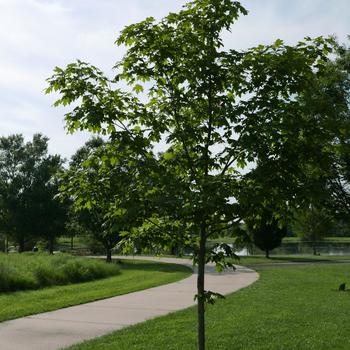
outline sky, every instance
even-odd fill
[[[127,25],[140,21],[149,16],[160,19],[168,13],[179,10],[186,1],[180,0],[0,0],[0,135],[5,136],[21,132],[28,141],[34,134],[39,132],[49,137],[49,152],[68,158],[91,136],[87,133],[67,134],[64,128],[64,114],[68,109],[52,107],[55,95],[45,95],[46,79],[52,75],[55,66],[63,67],[79,59],[92,63],[111,76],[113,65],[122,57],[124,50],[114,44],[120,30]],[[336,35],[340,42],[347,42],[347,36],[350,32],[350,0],[242,0],[241,2],[249,12],[248,16],[241,17],[233,26],[231,32],[223,35],[225,47],[242,50],[260,44],[268,44],[280,38],[289,44],[294,44],[306,36]]]

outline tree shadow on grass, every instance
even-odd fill
[[[280,261],[287,262],[334,262],[337,260],[333,260],[325,258],[318,258],[316,259],[304,257],[293,257],[289,256],[287,257],[279,256],[273,257],[275,256],[272,256],[268,259],[272,262],[276,261],[277,262],[282,262]]]

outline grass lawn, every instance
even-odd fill
[[[28,315],[44,312],[114,296],[128,293],[149,288],[156,286],[173,282],[184,278],[188,276],[192,273],[188,268],[180,265],[166,264],[144,261],[124,261],[120,266],[120,274],[110,277],[93,281],[75,284],[45,288],[39,290],[27,291],[22,291],[7,293],[0,293],[0,321],[12,319]]]
[[[350,284],[350,264],[295,266],[284,268],[272,268],[259,271],[261,277],[256,283],[229,296],[224,300],[219,300],[214,306],[207,307],[207,350],[346,350],[350,349],[350,292],[340,292],[336,289],[342,281]],[[179,350],[192,350],[196,348],[196,313],[194,307],[139,324],[97,339],[71,347],[70,350]]]
[[[343,262],[350,261],[350,255],[323,255],[319,256],[311,255],[273,255],[268,259],[261,255],[253,255],[251,256],[241,256],[239,262],[235,261],[236,264],[247,266],[255,266],[261,264],[267,264],[286,263],[301,262],[299,263],[308,262]]]
[[[325,237],[323,240],[323,242],[344,243],[350,243],[350,237],[339,237],[333,236],[335,237],[329,236],[331,237]],[[287,237],[283,238],[283,240],[284,243],[297,243],[302,242],[301,238],[299,237]]]
[[[75,236],[77,237],[73,237],[73,248],[86,248],[87,246],[86,241],[86,237],[82,236]],[[57,239],[57,244],[60,246],[65,246],[68,248],[70,248],[72,240],[71,241],[71,237],[68,237],[62,236]]]

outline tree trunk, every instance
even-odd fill
[[[176,246],[172,246],[171,249],[171,255],[175,256],[176,254],[177,256],[177,247]]]
[[[197,289],[197,306],[198,328],[198,350],[205,350],[205,300],[204,293],[205,291],[204,286],[205,264],[205,256],[206,234],[206,229],[205,225],[202,225],[200,233],[200,241],[198,259],[198,266]]]
[[[53,255],[54,247],[54,240],[53,238],[49,238],[48,242],[48,246],[49,254]]]
[[[312,245],[313,251],[313,255],[316,256],[317,255],[317,251],[316,246],[315,244]]]
[[[265,256],[268,260],[270,258],[269,254],[269,250],[267,248],[265,251]]]
[[[20,253],[24,252],[25,246],[25,244],[24,239],[20,239],[18,243],[19,245],[18,252]]]
[[[109,248],[107,248],[107,252],[106,261],[107,263],[111,263],[112,261],[112,250]]]

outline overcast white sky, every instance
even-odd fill
[[[124,26],[141,20],[148,16],[160,18],[169,12],[178,10],[186,1],[182,0],[0,0],[0,135],[21,133],[28,139],[38,131],[50,137],[49,151],[68,157],[87,140],[88,134],[67,135],[64,129],[63,116],[64,110],[51,107],[55,96],[47,96],[42,92],[46,85],[45,79],[51,75],[55,66],[63,66],[78,59],[90,62],[109,73],[113,64],[122,56],[122,50],[113,44],[119,32]],[[314,36],[335,34],[341,42],[345,42],[347,34],[350,34],[350,0],[245,0],[241,2],[249,11],[249,15],[241,18],[232,28],[232,33],[224,37],[227,47],[242,49],[262,43],[270,43],[277,38],[283,39],[288,43],[294,43],[306,36]]]

